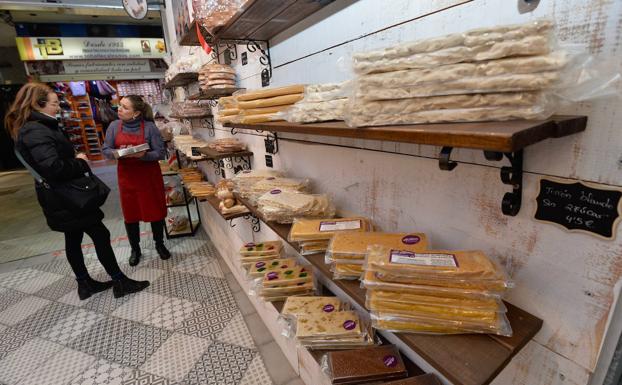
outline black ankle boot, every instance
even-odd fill
[[[131,254],[129,260],[129,265],[131,266],[135,266],[139,264],[140,258],[142,255],[140,249],[136,250],[137,249],[132,249]]]
[[[130,294],[142,291],[150,285],[150,281],[136,281],[131,279],[126,276],[121,277],[121,278],[113,280],[113,294],[115,298],[119,298],[124,296]]]
[[[157,252],[162,260],[166,260],[170,258],[171,256],[171,254],[164,244],[163,243],[161,244],[156,244],[156,246],[155,247]]]
[[[81,301],[87,299],[92,295],[96,293],[101,292],[108,289],[114,285],[112,281],[103,282],[97,281],[88,276],[88,278],[82,279],[77,280],[78,284],[78,295]]]

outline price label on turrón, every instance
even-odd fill
[[[536,199],[537,203],[535,218],[542,221],[552,222],[560,225],[569,230],[581,230],[607,238],[612,240],[620,215],[619,208],[622,191],[611,189],[597,188],[580,182],[570,183],[549,180],[542,178],[540,182],[540,190]]]

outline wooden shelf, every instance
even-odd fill
[[[220,40],[229,41],[259,40],[266,41],[272,38],[281,32],[301,21],[331,2],[332,1],[312,1],[290,0],[285,1],[263,0],[250,0],[232,17],[226,25],[210,33],[200,27],[207,42],[212,43]],[[199,45],[196,29],[197,22],[181,40],[180,45]]]
[[[192,95],[188,97],[188,100],[211,100],[226,96],[231,96],[234,92],[245,89],[243,88],[230,87],[232,88],[216,88],[212,89],[202,90],[197,94]]]
[[[228,220],[229,220],[249,215],[250,212],[246,212],[234,214],[223,214],[220,210],[219,206],[220,200],[215,196],[210,196],[212,197],[207,197],[206,201],[216,210],[223,219]]]
[[[507,315],[513,328],[513,337],[505,337],[473,334],[437,336],[418,334],[381,332],[385,335],[393,335],[414,352],[439,372],[456,385],[482,385],[489,384],[510,361],[536,334],[542,326],[542,320],[506,302],[508,309]],[[302,256],[309,262],[323,279],[330,282],[359,306],[365,309],[365,289],[361,288],[359,281],[345,280],[333,280],[330,268],[324,261],[324,253]],[[238,200],[247,206],[251,212],[265,223],[286,242],[298,251],[300,246],[295,242],[288,242],[288,236],[291,226],[265,221],[257,209],[247,201],[237,196]]]
[[[571,135],[585,130],[587,122],[587,116],[555,116],[550,119],[542,121],[529,121],[525,120],[500,122],[452,123],[408,125],[398,126],[380,126],[357,128],[351,128],[341,121],[305,124],[282,122],[273,122],[252,124],[227,123],[223,126],[247,129],[326,136],[387,141],[477,149],[500,152],[515,152],[525,147],[549,138],[556,138]]]
[[[244,157],[249,157],[253,156],[253,152],[247,150],[234,152],[219,152],[213,149],[207,147],[203,147],[198,149],[199,152],[204,155],[204,160],[218,160],[227,158]]]
[[[164,88],[171,88],[180,86],[184,86],[194,82],[198,81],[198,73],[194,72],[186,72],[182,73],[179,73],[170,80],[165,84]]]

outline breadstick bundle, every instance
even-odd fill
[[[212,63],[203,65],[199,72],[199,81],[201,90],[224,88],[234,88],[236,85],[236,76],[235,71],[231,66],[224,64],[217,64]]]
[[[542,20],[525,24],[480,29],[436,38],[405,43],[377,51],[354,54],[354,70],[358,74],[345,121],[352,127],[378,125],[484,121],[489,120],[500,121],[518,119],[544,119],[550,116],[554,109],[548,91],[558,84],[569,61],[569,56],[566,52],[553,50],[553,23]]]
[[[302,84],[284,87],[258,90],[236,95],[233,99],[219,98],[221,109],[218,115],[218,120],[220,123],[235,122],[246,124],[250,124],[281,120],[285,120],[277,114],[289,108],[295,103],[303,99],[305,88]]]

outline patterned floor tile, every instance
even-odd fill
[[[69,292],[63,296],[57,299],[57,301],[63,303],[74,306],[78,307],[82,307],[88,303],[93,297],[90,298],[86,300],[80,300],[76,289]],[[100,294],[95,294],[98,295]]]
[[[215,339],[228,324],[238,311],[236,307],[221,305],[213,305],[205,304],[197,309],[192,315],[187,318],[177,330],[179,332],[187,335],[191,335],[202,338],[211,339]]]
[[[8,354],[24,345],[28,341],[32,338],[30,334],[22,332],[18,328],[14,327],[7,327],[6,329],[0,332],[0,359],[4,358]]]
[[[200,271],[209,263],[216,260],[213,258],[201,255],[188,255],[183,257],[181,261],[175,265],[174,270],[184,273],[189,273],[196,274]]]
[[[94,324],[86,331],[69,344],[70,348],[100,357],[108,351],[114,348],[114,346],[123,342],[125,338],[137,325],[133,322],[113,317],[108,317]]]
[[[163,377],[171,379],[175,381],[181,381],[194,366],[199,359],[206,351],[210,345],[210,341],[196,337],[175,333],[152,355],[140,369],[146,372],[153,373]]]
[[[124,304],[132,299],[133,295],[127,295],[120,298],[114,298],[113,290],[109,290],[97,294],[91,297],[86,304],[83,305],[83,308],[89,309],[95,311],[106,314],[114,312],[117,308]]]
[[[135,321],[141,321],[152,313],[156,309],[164,303],[169,298],[148,292],[140,292],[133,296],[130,300],[119,307],[111,314],[117,317]]]
[[[225,278],[225,277],[224,273],[220,267],[220,265],[217,260],[214,260],[214,261],[207,263],[202,269],[197,272],[197,274],[205,276],[213,277],[218,278]]]
[[[13,304],[0,313],[0,323],[7,325],[15,325],[49,304],[51,303],[51,301],[33,296],[29,296]]]
[[[145,325],[136,324],[129,333],[116,343],[110,346],[106,352],[102,353],[102,357],[125,366],[136,368],[140,367],[167,339],[172,333],[164,329],[160,329]]]
[[[62,254],[55,257],[53,261],[33,266],[32,268],[37,270],[44,271],[57,274],[69,276],[74,276],[70,265],[65,256],[63,252]]]
[[[5,309],[11,306],[27,297],[28,295],[24,293],[10,289],[4,288],[0,288],[0,309]]]
[[[20,385],[53,385],[66,384],[83,372],[96,360],[96,358],[78,351],[64,348],[47,361],[44,365],[37,368],[33,372],[18,383]]]
[[[22,332],[30,333],[33,337],[38,336],[55,325],[60,321],[63,320],[71,314],[75,309],[75,307],[61,303],[53,302],[39,310],[27,318],[20,322],[18,326]]]
[[[274,385],[272,380],[267,370],[262,358],[259,354],[255,356],[252,362],[249,366],[242,380],[239,385]]]
[[[71,382],[70,385],[121,385],[123,381],[131,377],[135,370],[103,359],[99,359]]]
[[[43,333],[41,337],[58,343],[63,345],[67,345],[74,341],[78,337],[87,331],[92,326],[96,323],[103,320],[106,316],[89,310],[81,309],[76,309],[67,317],[59,321],[52,327]]]
[[[255,344],[248,328],[241,313],[237,313],[225,327],[217,338],[218,341],[251,349],[256,349]]]
[[[123,381],[122,385],[174,385],[174,382],[162,377],[152,374],[140,371],[135,371],[127,378]]]
[[[195,310],[202,306],[201,303],[189,301],[182,298],[173,297],[168,299],[159,307],[152,312],[152,314],[145,318],[142,322],[149,325],[162,328],[173,331],[177,329]]]
[[[63,278],[63,276],[58,274],[40,271],[38,275],[20,284],[13,287],[15,291],[16,290],[30,294],[33,294]]]
[[[18,383],[22,378],[26,377],[55,353],[63,348],[62,346],[55,343],[38,338],[34,338],[26,343],[18,349],[8,354],[5,358],[0,361],[0,381],[12,385]]]
[[[188,374],[183,381],[188,383],[195,384],[230,385],[237,385],[243,378],[249,366],[256,354],[253,350],[247,349],[239,346],[226,344],[219,342],[214,342],[209,346],[207,351],[200,359],[192,370]]]
[[[163,260],[159,258],[159,257],[155,252],[143,251],[143,258],[141,261],[139,266],[152,269],[158,269],[166,271],[169,271],[173,269],[175,264],[176,255],[173,254],[172,258],[167,260]]]
[[[75,278],[66,276],[61,278],[60,279],[35,293],[35,295],[45,298],[53,300],[57,300],[63,297],[68,293],[72,291],[77,291],[77,283]]]
[[[170,297],[180,297],[192,301],[202,302],[217,298],[223,297],[229,289],[223,281],[216,278],[199,276],[199,275],[181,273],[173,271],[169,271],[152,284],[148,291]]]
[[[33,269],[27,268],[25,269],[21,269],[6,273],[0,274],[0,286],[8,288],[15,288],[23,284],[37,279],[38,276],[45,273],[45,272]]]
[[[141,267],[131,274],[129,272],[128,275],[129,277],[135,280],[145,280],[153,282],[160,278],[165,272],[164,270],[145,267]]]

